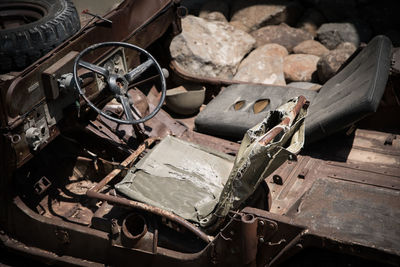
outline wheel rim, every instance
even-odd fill
[[[48,12],[46,8],[42,6],[37,4],[23,3],[5,3],[0,5],[0,29],[11,29],[35,22],[41,19],[46,16]]]

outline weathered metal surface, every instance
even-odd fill
[[[286,215],[293,218],[296,223],[308,226],[310,231],[346,243],[352,243],[362,245],[366,247],[372,246],[377,249],[400,255],[400,191],[366,184],[359,184],[352,182],[327,178],[319,178],[300,200],[296,208],[291,209]]]
[[[246,214],[241,217],[242,225],[241,223],[242,246],[243,264],[250,266],[256,266],[256,261],[258,240],[257,235],[258,222],[257,218],[252,214]]]
[[[155,138],[150,138],[146,140],[145,140],[143,144],[123,161],[120,165],[120,167],[126,167],[133,163],[141,153],[153,143],[158,139]],[[104,178],[92,188],[87,192],[98,192],[113,179],[120,173],[122,169],[118,168],[119,169],[115,169],[111,172]]]
[[[271,212],[281,214],[285,214],[288,210],[312,185],[317,178],[328,178],[353,182],[398,190],[400,189],[400,152],[398,148],[389,145],[385,145],[385,140],[392,134],[366,130],[362,130],[358,129],[353,136],[344,137],[340,139],[334,139],[328,143],[321,142],[309,148],[299,156],[297,161],[288,161],[269,177],[266,180],[270,188],[272,197],[272,203]],[[273,175],[279,175],[283,180],[282,185],[274,183]]]
[[[113,21],[112,28],[91,24],[76,36],[38,61],[23,72],[0,76],[1,132],[10,132],[0,137],[0,150],[4,156],[0,159],[0,170],[3,175],[0,181],[0,243],[11,250],[30,255],[49,264],[94,265],[98,263],[119,266],[131,264],[161,266],[267,266],[279,265],[315,247],[341,255],[345,254],[389,264],[398,265],[400,256],[399,233],[400,147],[397,115],[399,106],[398,77],[392,77],[378,113],[364,122],[369,128],[380,129],[382,125],[391,129],[388,133],[357,129],[353,136],[338,136],[310,147],[297,158],[287,162],[266,179],[270,190],[270,211],[248,207],[236,212],[230,212],[222,228],[207,236],[193,225],[166,211],[115,196],[109,185],[140,153],[132,153],[137,146],[145,153],[146,145],[140,146],[145,136],[162,137],[168,134],[233,155],[237,153],[239,144],[195,132],[179,123],[163,111],[146,124],[136,128],[119,126],[103,120],[91,121],[86,131],[67,119],[63,134],[70,126],[81,137],[77,151],[70,153],[71,147],[60,142],[58,125],[49,128],[51,145],[34,157],[35,162],[26,170],[22,165],[34,154],[21,142],[24,119],[36,115],[36,111],[25,113],[30,107],[44,103],[44,88],[46,81],[42,81],[43,70],[48,85],[53,66],[58,67],[71,50],[79,51],[93,43],[111,39],[128,41],[146,47],[166,32],[176,34],[182,29],[172,1],[127,1],[104,17]],[[147,231],[137,244],[130,244],[120,240],[122,221],[133,210],[145,218]],[[141,115],[153,108],[159,96],[153,90],[149,95],[133,93],[134,104]],[[215,86],[211,93],[219,92],[219,86],[235,83],[235,81],[220,81],[187,76],[183,73],[183,79]],[[101,218],[103,225],[95,225],[93,219],[102,213],[100,208],[118,209],[115,216]],[[132,66],[138,62],[138,55],[128,54],[128,65]],[[106,108],[119,115],[118,105],[111,103]],[[85,197],[86,190],[93,186],[92,198]],[[397,60],[391,71],[398,76]],[[99,183],[98,178],[108,174],[112,173]],[[104,51],[89,59],[96,60]],[[152,213],[161,216],[148,216]]]
[[[349,182],[330,177],[320,171],[329,166],[340,166],[340,169],[348,169],[349,164],[355,168],[354,161],[345,163],[346,156],[337,144],[331,144],[330,150],[334,152],[333,146],[338,153],[331,153],[337,159],[326,161],[309,156],[300,156],[297,162],[291,160],[287,171],[281,170],[280,175],[286,179],[280,187],[289,190],[286,194],[287,210],[292,209],[289,213],[275,209],[279,201],[274,194],[272,198],[273,213],[255,208],[246,208],[238,213],[230,213],[231,221],[216,234],[210,244],[196,253],[185,253],[164,248],[159,241],[153,241],[156,236],[154,230],[152,237],[147,237],[133,250],[109,239],[108,232],[100,231],[93,232],[89,227],[63,221],[56,218],[46,218],[34,213],[19,200],[14,208],[16,220],[14,226],[19,232],[18,237],[22,238],[36,227],[40,227],[41,231],[33,234],[27,243],[52,251],[62,252],[66,256],[51,254],[52,258],[57,261],[81,262],[78,258],[85,258],[97,262],[111,262],[122,265],[132,261],[167,266],[179,265],[202,266],[213,263],[219,266],[227,266],[251,264],[258,266],[272,265],[273,266],[281,264],[308,248],[317,247],[343,253],[364,257],[368,259],[392,263],[397,262],[396,251],[384,250],[372,244],[373,240],[355,235],[363,242],[353,242],[357,222],[350,225],[346,231],[331,231],[330,225],[347,225],[345,221],[354,216],[366,216],[371,219],[384,216],[378,212],[350,213],[351,206],[344,210],[336,209],[339,220],[328,220],[332,214],[333,209],[327,209],[326,200],[336,197],[338,201],[347,201],[345,197],[340,197],[341,191],[334,191],[327,197],[328,192],[314,190],[310,197],[302,198],[303,193],[290,182],[285,173],[302,183],[304,192],[312,187],[313,176],[334,181],[341,184]],[[357,143],[352,149],[363,149],[362,142],[368,140],[376,146],[370,149],[381,154],[386,134],[362,130],[358,130],[350,145]],[[361,225],[377,225],[371,233],[378,241],[392,232],[390,228],[377,229],[381,224],[380,220],[371,222],[367,219]],[[354,188],[344,187],[345,191],[354,195],[352,199],[356,202],[362,197],[372,201],[378,198],[358,193],[364,189],[353,182]],[[386,172],[385,177],[398,179],[397,165],[381,165],[380,174]],[[96,239],[96,250],[90,253],[82,249],[82,243],[92,247],[93,235],[99,235],[104,237],[101,242]],[[122,198],[114,197],[110,191],[105,199],[113,206],[113,203],[131,208],[131,203],[119,203]],[[303,202],[299,210],[309,211],[302,218],[298,215],[296,203],[299,198]],[[386,202],[385,210],[389,211],[391,204],[386,201],[394,196],[383,194],[380,198]],[[384,187],[371,186],[367,183],[362,186],[374,188],[373,193],[381,190],[398,191]],[[318,146],[313,151],[307,150],[307,154],[315,153],[325,148]],[[312,217],[318,209],[327,214]],[[362,171],[365,166],[374,167],[369,164],[360,165]],[[350,217],[339,215],[349,211]],[[328,205],[335,205],[336,201],[328,201]],[[272,190],[279,186],[269,184]],[[378,200],[373,205],[383,205]],[[384,224],[390,224],[392,220],[386,220]],[[31,219],[26,219],[26,214],[30,214]],[[80,236],[84,230],[87,236]],[[163,228],[158,228],[157,232],[162,232]],[[298,178],[299,173],[305,178]],[[306,182],[311,183],[305,188]],[[42,226],[45,221],[48,225]],[[313,221],[319,223],[309,224]],[[43,239],[45,232],[47,238]],[[327,168],[326,173],[331,173]],[[367,203],[364,199],[361,203]],[[287,213],[282,215],[275,213]],[[103,194],[99,194],[101,199]]]

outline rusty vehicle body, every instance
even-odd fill
[[[110,41],[127,42],[149,50],[162,65],[170,68],[172,77],[168,82],[171,86],[178,81],[191,81],[207,86],[206,97],[208,101],[220,91],[221,87],[234,82],[186,76],[171,65],[167,52],[170,40],[181,31],[180,17],[185,13],[177,0],[125,0],[104,16],[111,24],[97,17],[81,28],[79,32],[22,71],[0,74],[0,152],[0,248],[16,255],[23,255],[47,264],[84,266],[88,265],[189,266],[302,266],[331,264],[360,266],[369,264],[395,266],[400,265],[400,179],[399,78],[395,68],[387,86],[382,105],[377,113],[361,121],[360,128],[332,136],[309,146],[296,157],[292,157],[266,178],[243,208],[230,211],[220,227],[207,231],[171,212],[126,198],[117,193],[114,186],[139,159],[143,158],[154,145],[168,135],[234,156],[241,146],[235,142],[195,132],[188,121],[173,117],[162,109],[151,119],[138,125],[119,124],[98,115],[81,99],[76,102],[76,95],[64,96],[58,90],[57,79],[72,71],[75,57],[83,50],[93,44]],[[130,93],[139,115],[148,114],[160,100],[159,86],[153,72],[131,87]],[[129,68],[139,65],[142,59],[134,50],[108,49],[103,48],[88,55],[85,60],[93,62],[106,62],[118,54]],[[122,108],[102,94],[97,78],[89,77],[82,81],[90,100],[103,106],[101,110],[122,116]],[[33,147],[26,139],[27,130],[33,126],[43,129],[43,139]]]

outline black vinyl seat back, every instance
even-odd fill
[[[347,127],[351,125],[371,113],[376,111],[385,89],[390,69],[392,48],[391,42],[386,36],[377,36],[371,40],[369,44],[342,70],[327,82],[320,90],[310,105],[308,116],[306,119],[306,142],[310,143]]]

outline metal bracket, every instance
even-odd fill
[[[39,181],[34,184],[34,190],[37,195],[41,195],[44,192],[50,187],[52,183],[44,176],[43,177],[39,179]]]

